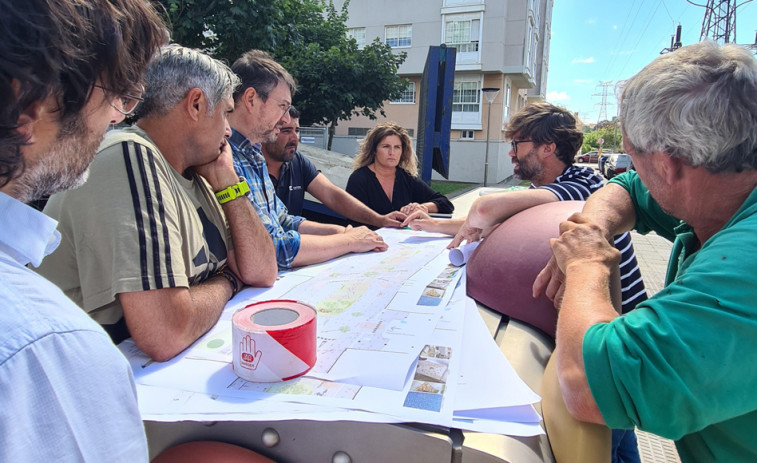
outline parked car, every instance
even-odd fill
[[[633,169],[633,164],[630,155],[626,154],[610,154],[604,165],[603,173],[605,177],[609,179],[617,175],[627,171]]]
[[[575,162],[584,163],[594,163],[598,162],[599,155],[598,151],[595,150],[585,153],[577,155],[574,159]]]

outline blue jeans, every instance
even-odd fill
[[[634,429],[612,429],[612,463],[641,463],[640,457],[638,449],[636,435]]]

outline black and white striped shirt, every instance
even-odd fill
[[[615,246],[621,253],[620,271],[621,275],[622,301],[622,312],[626,313],[634,308],[638,303],[648,299],[641,273],[636,259],[630,233],[624,233],[614,237]],[[570,200],[585,200],[604,185],[604,179],[591,168],[574,166],[569,166],[554,182],[538,187],[553,192],[561,201]]]

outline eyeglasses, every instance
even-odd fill
[[[128,94],[124,94],[116,97],[116,101],[120,101],[120,107],[112,100],[109,102],[112,107],[125,116],[132,114],[135,110],[139,103],[144,101],[144,99],[140,97]],[[95,86],[107,92],[114,93],[116,92],[101,86],[97,85]]]
[[[287,102],[288,101],[278,99],[273,97],[266,94],[259,93],[260,96],[266,101],[267,99],[271,99],[278,103],[278,107],[282,110],[282,116],[288,113],[293,106],[292,104]]]
[[[532,140],[528,139],[525,139],[521,140],[512,140],[511,143],[511,147],[514,153],[517,154],[517,148],[519,143],[530,142],[532,142]]]

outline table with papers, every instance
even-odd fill
[[[447,248],[449,237],[407,230],[382,229],[378,231],[389,245],[387,252],[348,255],[325,263],[282,273],[272,289],[247,288],[229,301],[217,325],[175,359],[161,363],[152,362],[129,339],[118,346],[131,362],[137,384],[141,412],[146,424],[151,456],[176,443],[201,439],[221,440],[249,447],[279,461],[380,461],[427,462],[450,461],[492,462],[511,461],[553,461],[537,412],[539,380],[553,343],[538,332],[482,307],[465,295],[465,267],[450,266]],[[318,362],[305,376],[281,383],[250,383],[234,375],[231,365],[231,314],[250,303],[275,299],[300,300],[318,311]]]

